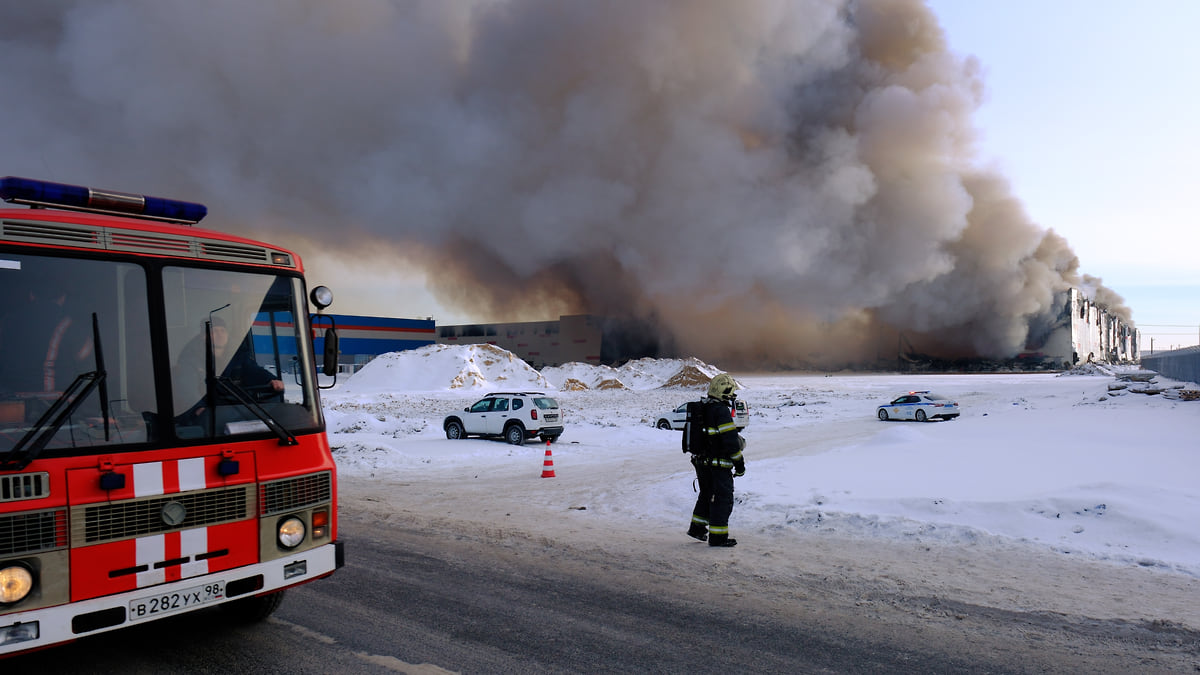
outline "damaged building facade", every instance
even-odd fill
[[[1078,288],[1071,288],[1059,294],[1056,305],[1060,308],[1057,314],[1031,319],[1024,349],[1012,358],[981,357],[946,359],[918,351],[901,334],[898,369],[903,372],[986,372],[1066,370],[1085,363],[1134,364],[1140,360],[1140,332],[1119,315],[1092,300]]]
[[[1056,366],[1067,368],[1084,363],[1095,362],[1115,364],[1136,363],[1140,358],[1140,332],[1117,315],[1091,300],[1077,288],[1067,290],[1058,319],[1041,334],[1045,336],[1043,340],[1031,330],[1030,343],[1022,357],[1045,360]]]

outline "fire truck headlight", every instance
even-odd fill
[[[33,576],[30,570],[22,565],[12,565],[0,569],[0,604],[10,604],[18,602],[25,598],[33,588]]]
[[[304,523],[300,518],[294,517],[289,517],[280,522],[278,528],[278,540],[281,546],[288,549],[292,549],[301,544],[304,540],[306,532],[306,527]]]

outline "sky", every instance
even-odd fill
[[[802,542],[826,534],[899,542],[926,542],[987,550],[1016,548],[1194,577],[1200,575],[1200,494],[1193,479],[1200,467],[1194,440],[1200,421],[1200,403],[1181,401],[1172,392],[1198,385],[1157,378],[1149,385],[1121,383],[1118,372],[1090,368],[1067,374],[810,376],[736,375],[739,398],[749,403],[745,477],[737,479],[731,533],[756,551],[778,541]],[[688,366],[712,374],[714,366],[675,360],[641,359],[616,369],[579,364],[535,370],[503,350],[489,346],[435,345],[381,356],[322,396],[331,442],[341,475],[408,484],[426,475],[464,478],[464,494],[474,489],[465,477],[486,475],[525,495],[521,509],[505,513],[515,527],[562,520],[563,503],[587,507],[571,518],[596,518],[683,534],[693,502],[690,468],[679,452],[679,432],[653,428],[658,415],[702,394],[704,387],[661,386]],[[440,421],[493,390],[543,390],[558,400],[567,428],[550,453],[557,479],[571,482],[569,497],[540,479],[546,446],[535,440],[519,447],[492,439],[446,440]],[[880,422],[875,409],[917,385],[958,401],[962,416],[950,422]],[[1167,394],[1135,393],[1153,386]]]
[[[1192,195],[1200,181],[1200,166],[1194,155],[1200,144],[1200,89],[1192,85],[1200,73],[1200,45],[1192,29],[1200,20],[1200,4],[1186,0],[1153,0],[1133,3],[1120,0],[985,0],[978,2],[929,0],[953,51],[978,58],[987,91],[974,119],[981,133],[981,154],[1007,176],[1034,221],[1065,236],[1080,259],[1081,268],[1124,297],[1143,336],[1143,349],[1184,346],[1200,344],[1200,229]]]

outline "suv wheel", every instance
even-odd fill
[[[448,439],[455,440],[465,438],[464,430],[461,424],[456,421],[450,421],[445,428],[446,436]]]
[[[666,419],[660,419],[655,426],[659,429],[668,430],[672,428],[670,421]]]
[[[509,443],[515,445],[523,445],[526,439],[525,430],[520,424],[515,423],[506,428],[505,433],[505,440]]]

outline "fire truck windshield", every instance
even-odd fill
[[[118,446],[153,447],[257,435],[283,439],[319,428],[312,357],[307,338],[302,279],[293,276],[178,266],[161,267],[132,261],[0,252],[0,439],[0,453],[27,452],[28,436],[44,434],[37,447],[42,457],[108,452]],[[102,345],[102,358],[97,359],[96,345]]]
[[[312,377],[314,372],[304,336],[303,289],[298,278],[221,270],[169,267],[163,273],[168,334],[167,345],[171,357],[174,410],[172,416],[176,433],[183,439],[211,437],[253,431],[274,430],[274,422],[286,429],[311,427],[316,423]]]

